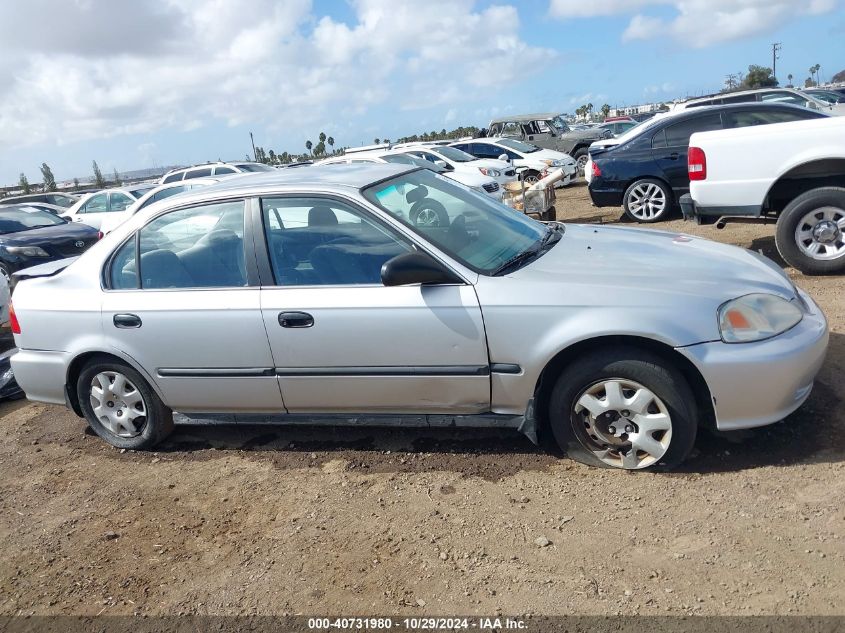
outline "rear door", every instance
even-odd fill
[[[244,200],[234,200],[193,206],[157,216],[118,249],[106,269],[107,290],[103,293],[102,326],[107,343],[137,361],[157,383],[169,407],[182,412],[284,412],[284,408],[275,374],[260,309],[260,292],[255,271],[246,262],[254,259],[252,239],[244,240]]]
[[[357,205],[331,198],[313,197],[275,197],[262,200],[261,222],[264,230],[268,264],[261,299],[264,322],[286,408],[292,413],[479,413],[490,409],[489,361],[480,308],[473,287],[469,284],[387,287],[381,283],[380,270],[384,261],[415,248],[407,239]]]
[[[688,118],[668,126],[653,136],[652,155],[662,173],[664,178],[670,185],[674,192],[676,200],[680,196],[689,192],[689,181],[687,167],[687,155],[690,136],[694,133],[722,129],[722,119],[720,113],[708,113]]]
[[[103,218],[109,211],[109,195],[106,191],[94,195],[89,198],[78,208],[73,217],[73,221],[78,222],[82,222],[99,230]]]

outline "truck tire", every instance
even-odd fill
[[[778,219],[776,231],[776,243],[779,253],[787,263],[804,273],[812,275],[836,273],[845,271],[845,188],[837,187],[822,187],[805,192],[792,200],[785,208]]]
[[[576,175],[580,177],[584,177],[586,165],[589,158],[588,148],[582,146],[571,155],[576,162]]]

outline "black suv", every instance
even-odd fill
[[[690,137],[692,133],[822,118],[827,115],[805,108],[784,104],[747,103],[741,104],[700,107],[656,119],[641,126],[641,131],[617,144],[599,145],[590,148],[589,192],[594,205],[599,207],[622,206],[627,216],[637,222],[651,223],[666,219],[674,208],[681,195],[689,193],[689,181],[687,167],[687,154]]]

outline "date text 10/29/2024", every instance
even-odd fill
[[[354,631],[369,630],[373,631],[384,630],[431,630],[435,631],[466,630],[494,631],[509,630],[524,630],[528,627],[525,621],[517,618],[499,617],[411,617],[394,619],[385,617],[339,617],[335,618],[308,618],[308,630],[347,630]]]

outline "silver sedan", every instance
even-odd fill
[[[751,252],[685,235],[619,227],[539,223],[428,170],[379,164],[290,170],[244,176],[148,206],[76,260],[29,270],[14,293],[12,325],[19,351],[11,361],[18,381],[31,400],[70,406],[109,444],[128,449],[150,448],[170,434],[175,420],[276,421],[283,423],[511,427],[536,441],[546,435],[577,460],[626,469],[669,469],[687,457],[702,424],[728,430],[766,425],[783,419],[807,399],[826,351],[829,329],[820,308],[772,262]],[[422,209],[435,209],[450,220],[425,226],[408,221]]]

